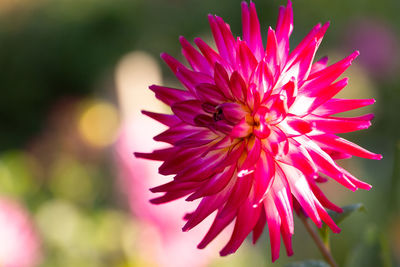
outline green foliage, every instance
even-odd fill
[[[328,213],[331,217],[336,223],[337,224],[339,224],[349,216],[355,212],[360,212],[360,211],[364,212],[366,211],[365,206],[361,203],[356,203],[358,204],[354,204],[342,207],[343,211],[344,212],[339,213],[329,210]]]
[[[314,260],[306,260],[308,261],[296,262],[285,265],[285,267],[329,267],[329,266],[326,262],[322,261]]]
[[[335,222],[338,225],[349,216],[355,212],[364,211],[365,213],[365,208],[363,204],[361,203],[356,203],[358,204],[354,204],[342,207],[343,212],[339,213],[329,210],[328,213]],[[325,223],[318,231],[323,241],[328,248],[330,247],[330,239],[329,241],[330,236],[330,232],[329,228]]]

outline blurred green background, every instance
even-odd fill
[[[142,227],[139,218],[131,213],[126,195],[122,193],[117,180],[118,164],[114,159],[114,143],[123,120],[120,93],[118,89],[119,65],[129,52],[137,51],[156,62],[161,71],[163,84],[177,84],[171,74],[158,57],[159,53],[165,51],[181,59],[178,38],[182,34],[190,40],[198,36],[211,40],[207,17],[208,13],[217,14],[230,24],[234,35],[241,35],[240,1],[224,0],[150,0],[0,0],[0,7],[0,153],[0,194],[14,198],[24,204],[30,212],[42,240],[43,256],[41,266],[159,266],[140,249]],[[317,56],[321,57],[327,55],[334,61],[358,49],[362,53],[345,75],[350,77],[350,84],[341,95],[354,98],[374,98],[378,101],[373,107],[359,112],[374,112],[376,117],[370,130],[345,135],[350,140],[384,156],[382,161],[374,161],[354,158],[342,164],[363,180],[373,185],[373,190],[352,193],[331,182],[323,186],[329,197],[339,205],[363,202],[368,212],[354,214],[341,225],[343,233],[333,236],[332,251],[340,266],[400,266],[400,216],[399,211],[400,167],[400,85],[399,66],[400,0],[355,0],[351,1],[307,0],[294,0],[294,32],[292,36],[292,49],[317,22],[332,21]],[[298,220],[294,238],[294,256],[288,259],[282,249],[280,259],[274,264],[270,264],[269,239],[265,232],[256,246],[244,244],[234,256],[210,259],[208,266],[283,266],[287,263],[307,259],[321,259],[320,254]],[[275,28],[278,6],[287,2],[274,0],[257,0],[256,4],[264,38],[269,24]],[[129,104],[136,107],[138,99],[122,99]],[[152,109],[154,99],[145,98],[145,105]],[[139,96],[147,90],[143,85],[135,95]]]

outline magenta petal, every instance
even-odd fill
[[[321,83],[324,79],[327,80],[321,84],[328,84],[332,82],[338,78],[351,64],[354,59],[360,54],[357,50],[350,55],[342,60],[330,66],[312,74],[309,77],[310,80],[314,80],[314,84],[315,83],[315,79],[321,81]]]
[[[265,209],[261,209],[261,211],[258,222],[256,224],[253,229],[253,244],[255,244],[257,242],[261,235],[265,226],[266,222],[266,218]],[[260,205],[265,205],[263,204],[262,204]]]
[[[153,204],[161,204],[173,201],[174,200],[181,198],[191,193],[192,191],[192,189],[186,189],[188,190],[176,191],[168,192],[166,193],[162,196],[151,199],[150,202]]]
[[[176,76],[181,82],[192,94],[192,95],[196,95],[195,87],[199,84],[204,83],[212,83],[213,81],[212,77],[211,77],[206,74],[201,73],[199,72],[195,72],[191,71],[186,68],[178,68],[177,73],[176,71]]]
[[[354,184],[359,188],[366,190],[369,190],[373,187],[369,184],[359,180],[347,171],[343,169],[342,170],[346,178]]]
[[[238,58],[237,62],[238,68],[245,81],[248,82],[251,76],[257,65],[257,60],[252,53],[244,41],[239,41]]]
[[[182,183],[174,181],[172,181],[165,184],[155,187],[151,188],[150,191],[154,193],[164,192],[171,191],[172,191],[193,190],[203,183],[201,182],[190,182]]]
[[[325,68],[326,68],[328,61],[328,57],[324,57],[322,58],[318,61],[313,64],[311,69],[310,74],[312,74],[321,70]]]
[[[165,125],[170,127],[176,125],[181,122],[180,121],[179,118],[174,115],[157,113],[146,111],[142,111],[142,115],[143,114],[152,118]]]
[[[235,171],[235,166],[229,166],[231,167],[227,167],[224,171],[214,175],[207,183],[199,187],[198,190],[191,195],[187,198],[187,201],[192,201],[198,198],[213,195],[218,193],[222,190],[227,187],[228,183],[232,180],[232,177]]]
[[[280,70],[281,58],[278,52],[278,45],[276,37],[275,32],[271,27],[269,27],[268,32],[267,41],[265,62],[266,62],[273,75],[277,75]]]
[[[321,135],[313,136],[312,139],[317,141],[318,142],[335,150],[346,153],[356,156],[371,159],[379,160],[383,157],[381,155],[373,153],[347,140],[331,134],[327,134],[325,135]]]
[[[306,79],[307,79],[310,72],[313,59],[320,43],[316,40],[313,40],[308,46],[295,57],[293,62],[284,69],[284,74],[285,75],[281,76],[279,84],[286,84],[292,77],[296,77],[297,80],[301,83]]]
[[[254,191],[254,197],[253,204],[259,204],[268,192],[270,188],[273,183],[275,174],[275,163],[273,159],[270,155],[263,151],[262,151],[258,159],[254,173],[254,186],[253,184]]]
[[[201,222],[213,212],[221,206],[226,202],[231,190],[232,189],[228,186],[219,194],[203,198],[197,208],[191,215],[186,223],[182,229],[184,231],[188,231],[194,227]]]
[[[231,137],[234,138],[240,138],[248,136],[251,132],[252,129],[250,125],[246,122],[246,118],[243,118],[240,122],[235,125],[230,134]]]
[[[218,106],[218,108],[222,109],[222,113],[224,118],[229,122],[231,122],[235,124],[242,120],[245,117],[246,113],[242,108],[240,104],[237,103],[227,102]]]
[[[339,213],[343,211],[341,208],[334,204],[330,201],[328,199],[322,191],[317,185],[313,179],[308,179],[309,185],[313,192],[316,197],[324,207],[332,210]]]
[[[260,95],[260,98],[263,100],[267,99],[270,95],[274,81],[274,79],[273,75],[271,71],[264,60],[262,60],[258,65],[254,72],[253,73],[252,82],[253,82],[258,85],[257,89]]]
[[[134,153],[135,157],[140,158],[146,159],[159,161],[163,161],[167,159],[176,152],[177,149],[173,147],[170,148],[155,150],[154,151],[150,153],[146,153],[136,152]]]
[[[184,101],[173,104],[171,108],[174,113],[183,121],[187,123],[192,125],[196,125],[194,121],[194,117],[199,114],[203,114],[207,115],[203,110],[202,106],[200,101],[196,100],[187,100],[189,101]]]
[[[203,55],[207,60],[209,62],[210,66],[214,66],[217,63],[221,64],[224,68],[230,68],[230,65],[213,49],[200,38],[195,38],[194,41],[195,43],[198,47]]]
[[[178,69],[179,68],[186,68],[185,66],[173,57],[166,53],[161,53],[160,57],[163,59],[175,75]]]
[[[271,195],[268,195],[266,199],[264,200],[264,204],[267,222],[269,230],[271,249],[272,262],[279,258],[280,246],[280,234],[281,220],[280,215],[276,207]]]
[[[239,247],[243,242],[247,236],[253,229],[257,223],[259,218],[262,207],[261,206],[253,207],[253,204],[247,201],[241,205],[236,216],[235,228],[234,229],[231,237],[229,241],[224,248],[220,251],[220,255],[223,256],[234,253]]]
[[[343,112],[360,108],[366,106],[371,105],[375,103],[375,99],[330,99],[325,103],[318,107],[313,113],[319,116],[325,116]]]
[[[305,117],[306,121],[307,121],[313,125],[313,128],[317,130],[316,133],[343,133],[366,129],[371,126],[370,118],[368,117],[365,119],[361,117],[353,118],[328,117],[323,117],[312,115],[308,115],[310,116]]]
[[[313,221],[318,227],[322,227],[321,219],[319,215],[318,211],[315,205],[315,198],[308,184],[306,179],[302,173],[297,169],[291,166],[284,164],[280,164],[284,173],[285,173],[292,193],[306,213]]]
[[[235,41],[232,34],[230,30],[226,25],[221,18],[215,16],[209,15],[208,17],[210,25],[214,38],[216,45],[221,56],[228,62],[234,65],[235,59]]]
[[[277,209],[280,213],[282,226],[285,230],[284,232],[290,235],[294,234],[293,208],[292,201],[292,195],[286,178],[284,174],[279,169],[276,174],[278,174],[272,187],[274,201],[276,204]]]
[[[262,41],[261,37],[259,21],[257,15],[254,3],[250,2],[250,9],[246,2],[242,2],[242,12],[243,34],[243,39],[247,44],[258,61],[260,61],[264,55],[264,50]]]
[[[289,38],[293,30],[293,15],[292,4],[290,0],[288,0],[287,7],[280,7],[277,24],[276,29],[276,35],[279,46],[278,50],[281,56],[283,62],[285,62],[289,52]]]
[[[334,96],[342,90],[348,84],[348,80],[349,79],[345,78],[325,88],[323,88],[317,92],[315,90],[313,93],[313,97],[316,97],[315,98],[312,104],[308,109],[308,112],[312,113],[311,112],[318,107],[323,104]]]
[[[219,213],[218,213],[213,222],[209,230],[206,235],[203,239],[198,245],[197,248],[201,249],[205,248],[216,236],[220,234],[222,230],[226,228],[233,220],[235,218],[236,214],[237,213],[233,212],[228,215],[223,217],[219,216],[218,217]]]
[[[252,177],[251,173],[249,176],[242,177],[238,177],[236,180],[235,184],[228,200],[221,210],[221,212],[217,215],[221,217],[227,216],[232,212],[237,212],[240,207],[243,203],[248,198],[252,185]]]
[[[188,91],[172,88],[154,85],[153,85],[148,88],[150,89],[155,93],[156,97],[157,98],[163,102],[168,105],[171,105],[177,102],[179,102],[194,99],[194,97]]]
[[[215,85],[202,83],[196,86],[196,93],[199,99],[205,102],[206,102],[217,105],[221,103],[226,99],[223,95]]]
[[[229,82],[230,88],[234,96],[238,101],[245,102],[246,100],[247,91],[247,87],[245,82],[241,76],[237,71],[234,71],[232,74]]]
[[[229,78],[228,74],[224,68],[220,64],[216,63],[215,65],[214,74],[214,78],[215,84],[221,91],[225,97],[229,99],[233,99],[233,95],[230,89],[229,84]]]
[[[211,77],[212,73],[211,70],[212,70],[210,65],[206,59],[183,37],[181,36],[179,39],[181,43],[182,47],[182,53],[188,61],[194,71],[202,72],[210,75]]]
[[[240,167],[240,170],[249,170],[254,168],[254,166],[257,162],[260,156],[261,150],[261,141],[257,138],[252,137],[254,138],[249,139],[249,141],[247,145],[247,155],[243,163]]]

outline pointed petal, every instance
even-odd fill
[[[242,13],[243,35],[243,40],[245,41],[256,58],[259,62],[263,58],[264,54],[264,50],[260,30],[260,26],[258,17],[256,11],[255,5],[252,1],[250,4],[250,9],[246,2],[242,2]]]
[[[235,226],[233,232],[229,241],[224,248],[220,251],[220,255],[223,256],[234,253],[240,246],[248,235],[253,229],[256,225],[260,216],[262,207],[260,206],[254,207],[251,202],[247,201],[242,204],[237,213],[236,218]]]
[[[168,105],[170,106],[175,103],[187,100],[194,99],[194,98],[189,91],[172,88],[155,85],[153,85],[148,88],[151,90],[155,93],[156,98]]]
[[[270,238],[271,252],[272,262],[279,258],[280,246],[280,234],[281,220],[280,215],[270,194],[268,194],[263,203],[264,203],[265,210],[266,216],[269,232]]]
[[[334,150],[360,157],[371,159],[380,160],[382,157],[382,155],[373,153],[347,140],[331,134],[327,134],[325,135],[321,135],[313,136],[312,139]]]
[[[168,114],[155,113],[153,112],[143,110],[142,113],[143,114],[165,125],[170,127],[178,124],[179,122],[180,124],[180,119],[174,115]]]
[[[213,68],[211,68],[210,64],[182,35],[179,39],[179,40],[182,46],[182,53],[189,63],[194,71],[202,72],[211,76]]]
[[[375,99],[331,99],[326,102],[313,111],[314,114],[321,116],[325,116],[339,113],[343,112],[360,108],[366,106],[371,105],[375,103]]]

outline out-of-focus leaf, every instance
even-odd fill
[[[284,266],[287,267],[329,267],[329,266],[326,262],[318,260],[308,260],[306,261],[290,263]]]
[[[350,215],[354,212],[359,211],[365,211],[365,206],[361,203],[356,203],[358,204],[354,204],[342,207],[343,211],[342,213],[338,213],[333,211],[328,211],[328,212],[331,217],[336,223],[337,224],[339,224]]]
[[[361,203],[356,203],[358,204],[354,204],[342,207],[343,211],[342,213],[338,213],[333,211],[328,211],[329,214],[336,224],[339,224],[350,215],[354,212],[361,211],[365,211],[365,206]],[[329,248],[330,246],[329,238],[330,236],[330,231],[327,225],[325,223],[318,231],[325,245]]]

